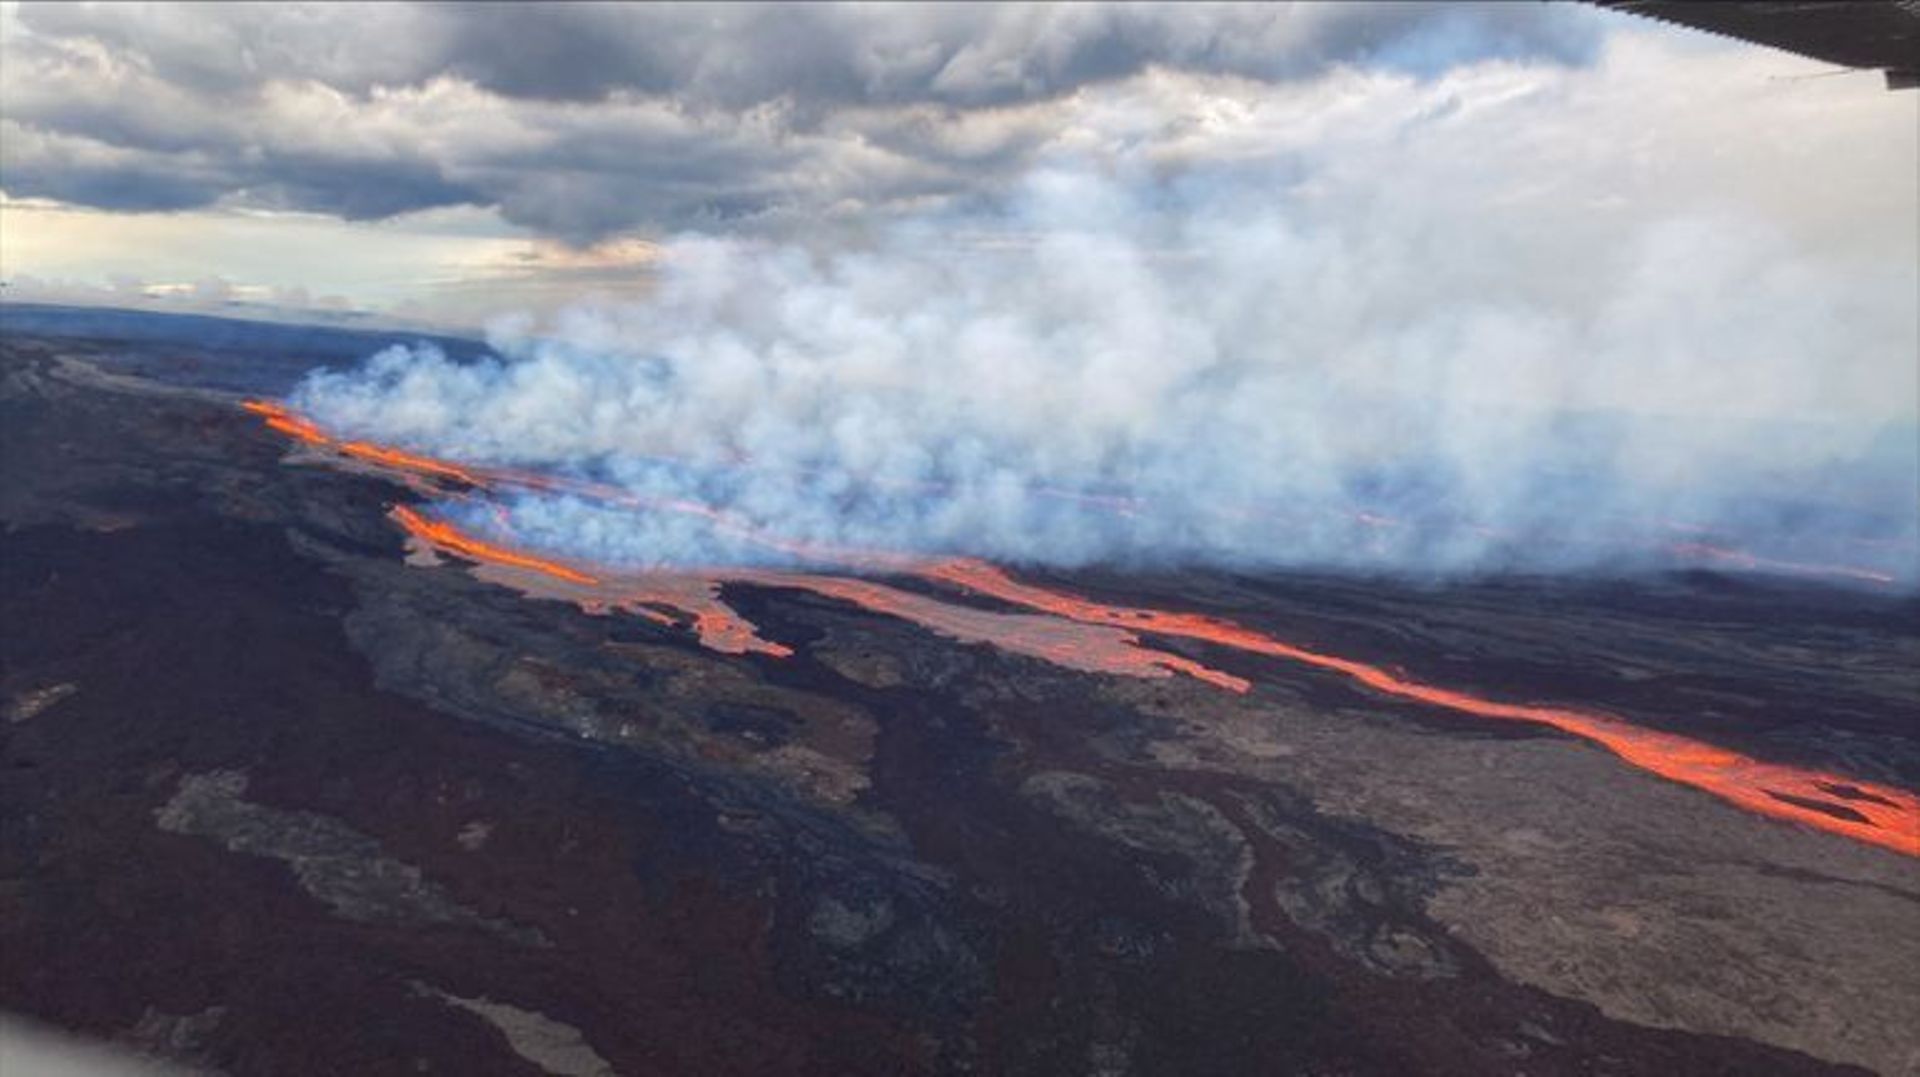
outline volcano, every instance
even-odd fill
[[[349,437],[283,402],[312,356],[202,351],[178,341],[57,331],[42,322],[0,338],[4,785],[0,786],[0,1007],[193,1067],[273,1073],[1914,1073],[1909,1027],[1920,988],[1920,741],[1914,728],[1920,609],[1908,595],[1689,540],[1696,569],[1630,577],[1506,576],[1443,583],[1193,568],[1064,570],[797,542],[712,505]],[[560,492],[616,513],[675,517],[771,555],[765,563],[659,567],[600,562],[528,543],[491,512],[517,491]]]

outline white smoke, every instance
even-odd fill
[[[1419,573],[1662,563],[1668,543],[1704,540],[1774,559],[1851,562],[1914,578],[1917,481],[1914,356],[1920,351],[1913,241],[1862,228],[1816,192],[1810,213],[1778,213],[1778,195],[1703,197],[1716,172],[1686,175],[1687,131],[1668,132],[1663,184],[1619,168],[1614,147],[1572,159],[1509,133],[1552,112],[1623,138],[1629,106],[1494,68],[1463,88],[1361,80],[1379,99],[1344,132],[1294,132],[1284,152],[1213,168],[1100,161],[1044,170],[996,206],[888,224],[852,238],[683,235],[664,242],[657,283],[646,302],[575,307],[542,333],[504,322],[493,339],[501,360],[461,365],[426,349],[385,351],[357,371],[314,374],[294,401],[327,426],[460,459],[585,472],[652,497],[701,500],[791,540],[1065,564],[1102,560],[1354,567]],[[691,516],[619,511],[578,499],[527,495],[509,506],[519,540],[574,555],[648,563],[707,563],[772,556]]]

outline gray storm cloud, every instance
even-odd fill
[[[1598,13],[1555,5],[1455,4],[462,4],[294,5],[226,4],[31,4],[0,8],[5,193],[116,210],[167,211],[211,206],[315,212],[363,221],[456,204],[494,208],[512,223],[580,243],[629,229],[711,227],[797,214],[881,210],[992,191],[1026,171],[1036,149],[1066,126],[1055,102],[1145,73],[1162,71],[1286,85],[1350,66],[1430,77],[1457,65],[1499,58],[1574,65],[1591,61],[1601,42]]]
[[[1582,236],[1530,226],[1523,209],[1408,195],[1392,183],[1327,191],[1303,177],[1291,198],[1234,177],[1168,183],[1075,170],[1041,173],[996,212],[901,222],[857,242],[817,245],[738,236],[683,235],[665,242],[658,285],[644,303],[577,307],[539,334],[503,324],[494,361],[459,365],[427,349],[391,349],[356,370],[311,375],[294,402],[328,426],[465,460],[534,466],[609,479],[650,498],[701,501],[789,540],[1055,564],[1101,561],[1355,568],[1415,574],[1671,564],[1674,544],[1726,544],[1767,559],[1865,564],[1910,580],[1916,516],[1914,422],[1902,373],[1915,349],[1910,270],[1864,288],[1850,265],[1796,245],[1791,234],[1741,212],[1673,212]],[[568,555],[646,564],[707,564],[778,557],[682,513],[620,511],[582,500],[540,494],[509,505],[516,540]]]

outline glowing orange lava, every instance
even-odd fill
[[[1016,580],[996,566],[967,558],[934,562],[889,552],[845,550],[784,541],[708,505],[672,499],[649,499],[604,484],[504,469],[469,468],[365,442],[342,442],[278,404],[251,400],[243,406],[289,437],[410,477],[452,479],[483,490],[502,485],[575,494],[630,508],[696,514],[729,532],[813,560],[914,573],[937,584],[985,595],[1046,616],[1000,613],[956,605],[868,580],[807,573],[733,568],[701,573],[594,573],[491,543],[400,505],[391,510],[396,522],[427,547],[473,560],[504,583],[577,602],[593,612],[623,609],[662,623],[673,623],[660,607],[688,615],[703,644],[728,653],[756,652],[784,658],[792,649],[759,638],[754,627],[717,597],[722,580],[800,589],[917,623],[949,638],[989,644],[1077,670],[1150,677],[1184,674],[1234,692],[1249,691],[1248,680],[1142,644],[1138,633],[1185,638],[1338,673],[1380,694],[1475,716],[1547,726],[1598,744],[1637,768],[1704,791],[1757,814],[1802,824],[1920,858],[1920,797],[1901,789],[1753,758],[1680,735],[1643,728],[1611,716],[1558,707],[1511,703],[1419,682],[1375,665],[1299,647],[1225,620],[1203,615],[1110,605]],[[1713,554],[1779,567],[1734,551],[1697,547]]]
[[[334,445],[334,440],[313,423],[281,406],[267,401],[247,400],[242,403],[242,408],[263,417],[268,427],[301,441],[322,446]]]
[[[691,574],[652,572],[612,577],[596,589],[595,597],[575,600],[590,612],[628,612],[669,627],[681,623],[673,614],[680,614],[689,620],[685,627],[692,631],[704,647],[725,654],[757,653],[783,659],[794,654],[789,646],[762,638],[754,624],[720,599],[720,579]]]
[[[1901,789],[1792,766],[1765,762],[1679,735],[1643,728],[1610,716],[1561,708],[1502,702],[1464,692],[1420,683],[1373,665],[1291,645],[1230,622],[1198,615],[1112,606],[1017,581],[993,565],[960,558],[925,569],[925,576],[1005,601],[1086,623],[1127,626],[1137,631],[1195,639],[1254,654],[1280,658],[1340,673],[1382,694],[1482,717],[1548,726],[1598,743],[1633,765],[1669,779],[1698,788],[1756,813],[1793,821],[1920,857],[1920,797]]]
[[[1251,683],[1185,657],[1143,646],[1135,633],[1111,626],[1077,624],[1050,617],[993,612],[945,602],[932,597],[863,579],[787,572],[743,571],[727,573],[726,579],[802,590],[853,604],[871,612],[898,617],[960,642],[989,643],[1004,651],[1036,657],[1062,667],[1089,672],[1154,678],[1181,673],[1225,689],[1245,694]]]
[[[393,518],[410,533],[434,545],[477,561],[529,570],[560,580],[585,586],[592,586],[600,582],[597,578],[575,570],[559,562],[516,552],[469,536],[447,523],[431,520],[404,506],[395,506],[392,510]]]
[[[1135,634],[1120,628],[1081,624],[1052,617],[979,610],[862,579],[775,570],[724,569],[703,573],[598,571],[594,576],[558,561],[521,554],[470,536],[446,521],[430,520],[403,506],[395,506],[391,515],[408,533],[432,549],[472,560],[487,568],[516,570],[482,574],[526,593],[571,600],[594,614],[624,610],[663,624],[676,623],[660,607],[686,614],[703,645],[725,653],[760,653],[787,658],[792,649],[760,638],[754,626],[719,599],[718,584],[732,582],[802,590],[915,623],[936,633],[962,642],[983,643],[1080,671],[1160,678],[1180,672],[1231,691],[1247,692],[1250,683],[1181,656],[1144,647]]]
[[[407,473],[457,481],[472,486],[488,485],[476,472],[437,459],[363,441],[344,441],[334,438],[309,420],[275,403],[249,399],[241,404],[244,409],[262,416],[269,427],[302,442],[372,464]]]
[[[611,574],[592,575],[556,560],[523,554],[466,534],[448,522],[428,519],[406,506],[393,506],[391,517],[426,549],[476,562],[475,575],[528,594],[572,601],[590,613],[628,612],[668,627],[678,622],[662,608],[684,614],[703,646],[728,654],[760,653],[778,657],[791,656],[792,648],[760,638],[754,625],[719,600],[718,580],[696,575],[675,573]]]
[[[361,441],[349,441],[334,446],[341,452],[351,457],[407,471],[455,480],[476,486],[486,485],[474,472],[430,458]]]

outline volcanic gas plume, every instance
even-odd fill
[[[1740,569],[1876,587],[1920,583],[1920,453],[1913,264],[1895,258],[1870,273],[1766,218],[1685,210],[1570,239],[1559,216],[1514,218],[1504,203],[1451,214],[1419,203],[1353,206],[1330,192],[1220,183],[1166,189],[1067,172],[1040,174],[996,210],[878,227],[851,238],[667,237],[644,300],[572,307],[549,324],[498,323],[491,358],[457,363],[429,347],[393,347],[356,368],[315,372],[291,400],[338,435],[477,465],[536,469],[559,485],[524,486],[503,505],[527,543],[583,560],[694,567],[717,558],[713,531],[676,512],[633,519],[629,506],[569,483],[618,488],[630,497],[701,505],[788,543],[1070,567],[1092,563],[1346,569],[1424,578],[1464,573]],[[733,533],[721,557],[781,567],[791,554]]]
[[[597,497],[636,520],[655,513],[692,516],[713,529],[837,572],[726,566],[654,569],[579,563],[470,533],[448,520],[401,504],[391,514],[423,553],[472,561],[481,577],[531,593],[567,599],[594,613],[628,612],[668,625],[683,617],[704,646],[723,652],[788,657],[790,647],[765,638],[720,596],[726,582],[801,590],[913,623],[962,643],[982,643],[1079,671],[1139,677],[1189,676],[1224,690],[1243,693],[1252,689],[1251,679],[1153,646],[1152,637],[1193,640],[1242,657],[1276,660],[1337,675],[1372,693],[1459,714],[1549,727],[1599,745],[1629,764],[1768,817],[1807,825],[1914,856],[1920,856],[1920,797],[1906,790],[1758,759],[1675,734],[1648,729],[1614,716],[1569,707],[1508,702],[1414,680],[1385,668],[1286,642],[1233,622],[1197,614],[1109,605],[1019,580],[996,565],[972,558],[935,558],[787,542],[695,501],[635,497],[625,491],[527,471],[458,464],[366,442],[341,439],[282,405],[254,400],[245,405],[274,429],[342,462],[397,476],[416,491],[435,497],[510,496],[517,490],[567,489],[573,497]],[[911,576],[955,596],[951,600],[844,573],[862,569]],[[1025,614],[982,610],[956,599],[969,592],[1034,612]]]

